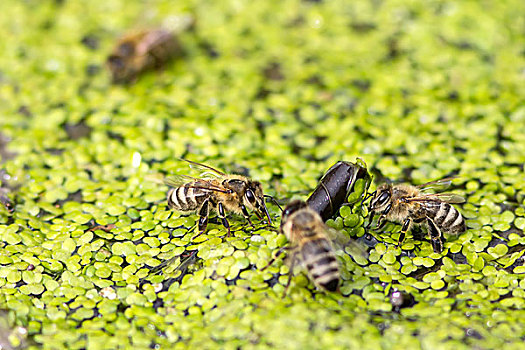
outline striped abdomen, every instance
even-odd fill
[[[194,211],[199,209],[207,198],[210,196],[210,191],[198,188],[191,187],[197,184],[192,182],[184,185],[180,187],[172,188],[169,190],[167,195],[168,205],[172,208],[179,211]]]
[[[321,237],[306,242],[302,247],[302,259],[315,285],[332,292],[337,291],[340,277],[338,263],[331,245],[328,239]]]
[[[465,220],[464,219],[457,209],[448,203],[444,202],[433,202],[436,204],[426,207],[427,214],[442,231],[452,233],[457,233],[464,232],[466,228]]]

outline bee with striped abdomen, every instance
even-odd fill
[[[406,233],[413,224],[425,224],[428,229],[434,251],[439,252],[443,251],[442,233],[458,234],[466,230],[465,220],[459,211],[452,204],[465,202],[464,198],[458,195],[449,193],[442,193],[430,194],[425,192],[432,190],[439,190],[448,187],[452,180],[448,178],[416,186],[405,184],[383,184],[373,193],[370,205],[370,224],[376,211],[380,213],[376,228],[382,228],[387,220],[403,223],[399,239],[399,245],[403,242]]]
[[[253,211],[260,218],[265,215],[270,226],[271,220],[265,202],[261,183],[240,175],[228,174],[206,165],[186,160],[193,167],[202,171],[202,178],[197,178],[185,175],[177,175],[166,179],[165,183],[173,188],[168,191],[167,198],[169,207],[178,211],[187,212],[197,212],[200,216],[198,227],[200,234],[205,233],[210,209],[215,210],[230,235],[230,227],[226,217],[226,212],[232,212],[236,214],[243,215],[250,225],[254,226],[249,217],[249,211]]]
[[[283,211],[281,221],[280,232],[285,235],[290,243],[290,247],[286,247],[291,253],[289,258],[290,264],[290,272],[288,281],[283,296],[283,298],[290,284],[293,271],[296,262],[301,262],[306,269],[308,275],[316,287],[323,290],[334,292],[338,290],[340,282],[340,277],[339,266],[329,234],[330,229],[322,220],[319,214],[308,206],[304,201],[296,200],[288,204]],[[283,247],[263,270],[272,264],[284,249]]]

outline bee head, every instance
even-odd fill
[[[120,84],[129,82],[135,73],[134,69],[130,65],[127,58],[117,55],[110,55],[107,60],[107,65],[111,72],[113,83]]]
[[[308,206],[307,205],[304,201],[298,200],[294,200],[288,204],[282,212],[281,219],[281,226],[286,222],[291,215],[299,210],[304,208]]]
[[[380,186],[375,192],[370,203],[370,211],[380,211],[385,208],[390,202],[392,194],[392,186],[389,184],[384,184]]]
[[[113,81],[115,83],[126,83],[130,81],[130,80],[136,72],[134,67],[131,63],[135,49],[133,43],[126,41],[119,45],[112,55],[107,58],[107,64],[111,72]]]
[[[258,216],[266,216],[268,220],[268,224],[271,225],[271,220],[266,206],[263,192],[261,183],[257,181],[248,181],[244,194],[243,199],[244,205],[250,209],[256,212]]]

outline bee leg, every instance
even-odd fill
[[[377,229],[379,229],[383,227],[386,222],[386,217],[387,215],[390,211],[392,207],[392,206],[391,202],[381,214],[378,220],[378,222],[376,228]]]
[[[255,227],[254,226],[249,217],[249,214],[245,206],[243,205],[241,205],[241,209],[244,217],[248,222],[251,226],[251,227]]]
[[[199,236],[205,232],[208,223],[209,209],[209,201],[205,200],[201,207],[199,211],[200,218],[199,219],[198,225],[199,233],[195,238]]]
[[[371,227],[374,215],[375,215],[375,212],[372,210],[370,210],[368,215],[369,217],[369,221],[366,227],[365,226],[365,230],[367,230]]]
[[[382,215],[386,216],[390,211],[392,207],[392,205],[390,202],[388,205],[382,213]]]
[[[363,198],[361,202],[361,206],[360,210],[362,214],[364,212],[365,204],[364,204],[368,199],[374,195],[374,192],[370,193],[367,192]],[[342,205],[349,205],[349,203],[345,203]],[[369,208],[370,210],[370,205]]]
[[[409,228],[411,223],[411,219],[407,218],[404,223],[401,229],[400,234],[398,241],[398,246],[400,246],[403,242],[405,238],[407,232]]]
[[[282,298],[284,298],[286,295],[290,285],[293,274],[294,267],[295,265],[296,256],[295,253],[292,257],[289,270],[289,277],[287,283],[283,292]]]
[[[382,214],[379,218],[376,226],[376,229],[381,229],[386,223],[386,216]]]
[[[227,220],[225,216],[224,208],[222,204],[223,203],[218,203],[218,207],[217,210],[219,215],[218,215],[221,220],[224,227],[228,230],[228,235],[226,236],[230,237],[230,233],[231,234],[229,222]]]
[[[266,266],[261,269],[261,271],[263,271],[273,264],[278,257],[286,250],[292,249],[289,247],[284,246],[286,247],[281,247],[275,255],[269,262]]]
[[[443,244],[441,238],[441,232],[434,222],[429,218],[427,216],[427,221],[428,229],[430,236],[433,248],[435,253],[441,253],[443,249]]]

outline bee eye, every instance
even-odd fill
[[[248,189],[245,194],[246,196],[246,197],[250,203],[255,203],[255,197],[253,191]]]
[[[289,215],[293,212],[298,209],[297,208],[288,206],[289,207],[286,207],[282,213],[282,217],[290,216]]]
[[[390,197],[388,192],[383,192],[379,197],[377,201],[378,204],[381,205],[385,205],[389,198]]]

